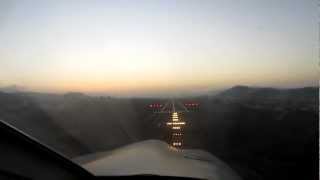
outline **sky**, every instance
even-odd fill
[[[310,0],[233,0],[196,0],[192,1],[184,0],[100,0],[74,1],[68,0],[36,1],[0,0],[0,86],[18,85],[33,91],[54,92],[76,91],[124,96],[145,95],[174,95],[188,93],[200,93],[212,90],[226,88],[236,85],[263,86],[284,88],[310,86],[318,86],[319,81],[318,63],[318,25],[317,2]]]

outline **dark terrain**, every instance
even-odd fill
[[[226,161],[245,179],[259,180],[276,179],[282,180],[287,179],[311,180],[318,179],[318,120],[319,116],[318,101],[318,88],[308,87],[309,88],[291,89],[255,88],[243,86],[237,86],[213,96],[202,96],[194,98],[178,99],[182,102],[192,101],[200,103],[200,108],[185,114],[181,117],[188,123],[185,130],[185,148],[198,148],[206,150]],[[10,93],[0,92],[0,118],[31,135],[60,152],[71,158],[93,152],[110,150],[131,143],[147,139],[159,139],[166,140],[167,129],[164,122],[168,119],[167,115],[154,114],[147,105],[154,102],[164,103],[163,99],[130,98],[93,97],[78,93],[69,93],[64,95],[20,92]]]

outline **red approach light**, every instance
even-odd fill
[[[153,107],[158,108],[162,107],[162,105],[160,104],[153,104]]]
[[[190,103],[186,103],[183,105],[190,107],[200,106],[199,105],[199,103],[191,102]]]

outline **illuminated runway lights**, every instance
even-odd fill
[[[185,125],[185,122],[167,122],[167,125]]]
[[[171,117],[171,121],[168,121],[166,124],[172,129],[171,132],[171,138],[170,143],[173,147],[180,148],[182,147],[183,143],[183,126],[187,125],[186,124],[186,122],[182,121],[180,121],[179,117],[177,112],[173,112]]]
[[[182,133],[175,133],[171,134],[174,136],[182,136]]]

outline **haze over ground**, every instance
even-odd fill
[[[299,180],[303,179],[310,180],[318,179],[318,117],[318,99],[319,91],[318,87],[282,90],[267,88],[257,88],[238,86],[210,97],[206,96],[194,98],[181,98],[180,102],[198,102],[200,105],[198,110],[180,116],[188,123],[185,129],[184,144],[184,149],[201,149],[209,152],[223,160],[235,170],[243,179],[254,180],[284,179]],[[148,139],[156,139],[166,141],[168,114],[155,114],[149,107],[150,103],[162,103],[166,100],[153,98],[120,98],[94,97],[76,93],[69,93],[64,95],[40,93],[5,93],[0,91],[0,119],[3,120],[67,156],[72,158],[88,154],[113,150],[135,142],[139,142]]]
[[[105,94],[121,96],[149,95],[156,96],[197,93],[230,87],[239,84],[254,86],[291,87],[314,86],[318,85],[317,53],[317,10],[316,1],[297,1],[293,0],[275,1],[219,1],[166,1],[0,1],[0,87],[14,84],[22,86],[32,91],[53,92],[77,91],[94,94]]]

